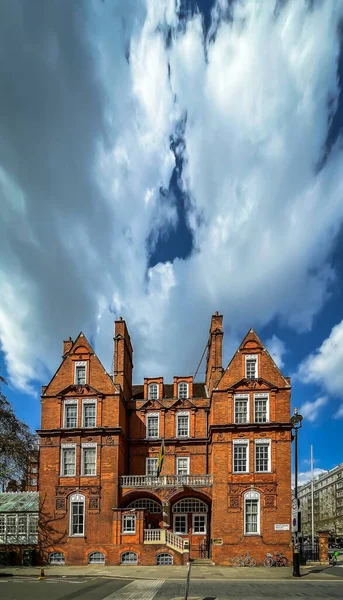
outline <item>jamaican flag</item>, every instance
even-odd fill
[[[161,473],[164,459],[165,453],[164,443],[164,439],[162,439],[162,442],[160,448],[158,457],[157,472],[157,477],[159,477]]]

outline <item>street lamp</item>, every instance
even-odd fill
[[[294,414],[291,418],[292,429],[294,433],[293,432],[292,440],[295,439],[295,474],[294,497],[296,506],[297,514],[297,526],[294,537],[293,548],[293,577],[300,577],[300,567],[299,544],[298,538],[299,532],[299,517],[298,494],[298,431],[302,426],[303,416],[298,413],[298,409],[296,407],[294,410]]]

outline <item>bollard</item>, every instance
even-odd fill
[[[190,583],[191,566],[191,562],[190,559],[187,565],[187,574],[186,585],[185,596],[184,600],[188,600],[189,587]]]
[[[44,570],[42,567],[40,571],[40,577],[39,575],[38,580],[40,580],[44,579],[45,575]]]

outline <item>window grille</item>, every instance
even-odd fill
[[[184,382],[180,382],[178,385],[178,398],[181,399],[187,399],[189,395],[188,392],[188,383]]]
[[[255,398],[254,402],[255,406],[255,413],[254,418],[255,422],[267,422],[268,420],[268,398],[267,396],[265,397],[261,397]]]
[[[80,366],[76,366],[76,372],[75,383],[78,385],[85,385],[86,383],[86,366],[84,365]]]
[[[159,416],[155,414],[149,414],[151,415],[147,415],[147,437],[152,438],[158,438],[159,436]]]
[[[88,563],[91,564],[105,564],[105,555],[101,552],[96,551],[91,553],[88,556]]]
[[[251,379],[253,379],[257,377],[257,357],[255,356],[246,356],[245,362],[246,370],[246,378]]]
[[[83,427],[87,428],[96,427],[96,402],[85,402],[83,405]]]
[[[189,473],[189,457],[177,457],[177,475],[181,476],[184,475],[188,475]]]
[[[177,437],[188,437],[189,435],[189,414],[177,414]]]
[[[65,404],[65,428],[76,428],[77,426],[77,403],[72,403],[74,404]]]
[[[158,384],[156,383],[150,383],[148,389],[148,399],[154,400],[158,399]]]
[[[122,518],[122,533],[127,533],[132,534],[130,533],[135,533],[136,525],[136,517],[133,513],[132,515],[128,514],[124,514]]]
[[[173,557],[171,554],[165,553],[161,553],[156,556],[156,565],[173,565]]]
[[[267,441],[266,443],[259,443],[255,445],[255,468],[256,472],[267,472],[270,470],[269,459],[270,445]]]
[[[207,519],[207,515],[193,515],[193,534],[206,534],[207,530],[206,531]]]
[[[162,513],[162,508],[160,504],[153,500],[148,498],[141,498],[143,499],[139,499],[135,500],[129,504],[127,508],[131,508],[142,509],[146,510],[148,513],[155,514]]]
[[[61,475],[64,476],[74,476],[75,474],[75,458],[76,454],[75,451],[75,447],[73,448],[62,448],[62,464]]]
[[[249,421],[248,414],[248,397],[241,398],[241,397],[237,398],[237,396],[234,401],[235,405],[235,423],[246,423]]]
[[[96,448],[94,447],[84,447],[82,448],[83,456],[83,475],[87,476],[96,475]]]
[[[158,462],[158,458],[147,458],[146,461],[146,475],[149,476],[156,476],[157,474]]]
[[[179,501],[173,506],[172,511],[176,513],[208,513],[208,507],[206,503],[201,500],[194,498],[186,498]]]
[[[260,513],[259,506],[260,501],[258,492],[248,492],[245,496],[245,534],[259,534],[260,527],[259,522],[260,517],[259,514]]]
[[[80,494],[76,494],[70,498],[70,503],[71,511],[70,509],[71,516],[70,531],[70,535],[75,536],[84,536],[84,497]]]
[[[178,514],[174,514],[174,526],[173,530],[175,534],[186,534],[188,533],[187,522],[187,515]]]
[[[248,441],[243,443],[234,443],[233,448],[233,472],[248,472]]]
[[[54,552],[49,555],[49,564],[52,565],[64,565],[65,563],[65,556],[63,553],[59,552]]]
[[[138,564],[138,557],[137,553],[133,552],[123,552],[125,553],[121,554],[120,560],[121,564]]]

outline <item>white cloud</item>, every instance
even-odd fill
[[[320,409],[327,404],[328,400],[327,396],[321,396],[312,402],[307,400],[299,409],[300,414],[307,420],[311,422],[311,423],[316,421],[319,415]]]
[[[283,356],[286,354],[287,350],[284,342],[274,334],[271,338],[266,341],[265,345],[273,359],[277,365],[281,370],[284,365]]]
[[[310,482],[312,477],[311,470],[307,471],[298,473],[298,484],[299,486],[309,482],[309,480]],[[319,468],[314,468],[313,472],[314,478],[315,479],[321,475],[327,472],[326,470]],[[294,474],[292,474],[292,488],[294,485]]]
[[[343,371],[342,367],[343,361],[343,321],[332,328],[329,336],[316,351],[307,357],[301,364],[298,371],[298,375],[301,380],[306,383],[315,383],[320,385],[330,394],[336,396],[342,396],[343,384]]]
[[[338,25],[343,14],[343,2],[315,3],[311,11],[305,1],[284,3],[276,18],[275,2],[242,2],[234,4],[232,20],[226,20],[218,7],[209,39],[204,40],[201,16],[195,15],[179,26],[174,0],[118,2],[85,2],[75,16],[74,2],[44,13],[44,26],[38,29],[39,17],[21,21],[10,3],[6,19],[0,19],[0,37],[12,64],[3,79],[1,135],[5,152],[0,156],[3,226],[0,231],[2,290],[0,337],[11,381],[23,390],[47,369],[55,369],[61,350],[61,338],[82,329],[93,337],[101,358],[110,367],[113,317],[122,314],[127,320],[135,348],[135,379],[159,373],[167,377],[194,371],[206,341],[210,314],[217,309],[224,312],[230,335],[224,350],[251,326],[259,327],[277,318],[299,331],[310,329],[313,317],[324,304],[334,275],[329,257],[343,218],[343,158],[341,148],[335,146],[320,170],[329,122],[338,99],[337,62],[339,52]],[[177,213],[173,194],[162,197],[158,190],[168,187],[175,161],[169,141],[182,117],[186,117],[184,163],[181,183],[189,198],[186,217],[193,236],[193,255],[149,268],[148,238],[155,244],[159,234],[176,225]],[[36,39],[30,52],[17,54],[27,39]],[[167,30],[172,31],[172,44],[166,43]],[[282,347],[279,343],[278,360],[282,359]]]
[[[341,404],[338,410],[335,414],[336,415],[334,415],[336,419],[338,419],[343,418],[343,404]]]

